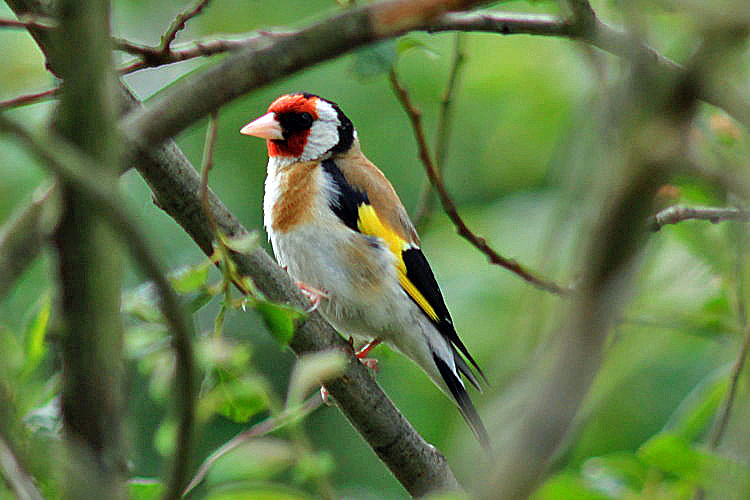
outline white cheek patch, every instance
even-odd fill
[[[320,158],[331,149],[339,143],[339,133],[338,129],[340,124],[336,110],[327,102],[323,100],[317,100],[316,107],[318,117],[313,124],[310,130],[304,150],[300,158],[301,161],[306,161]]]

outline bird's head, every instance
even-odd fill
[[[266,139],[269,157],[291,161],[308,161],[322,159],[349,149],[356,138],[356,133],[351,122],[335,103],[311,94],[305,93],[295,93],[281,96],[271,104],[266,114],[247,124],[239,131],[243,134]]]

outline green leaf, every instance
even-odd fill
[[[440,56],[425,43],[415,38],[408,36],[401,36],[396,42],[396,52],[399,57],[412,49],[416,49],[420,50],[430,57],[435,58]]]
[[[589,489],[581,478],[571,472],[563,472],[548,479],[531,497],[532,500],[569,500],[573,499],[582,500],[607,500],[611,497]]]
[[[240,484],[225,486],[209,492],[204,498],[207,500],[310,500],[311,497],[300,491],[278,485],[263,483],[246,483],[244,482]]]
[[[649,465],[680,478],[697,483],[698,478],[702,463],[702,456],[683,438],[675,434],[667,433],[661,433],[651,438],[639,448],[637,454],[639,458]]]
[[[259,236],[257,231],[251,231],[244,234],[231,237],[221,235],[222,241],[226,246],[237,253],[248,254],[254,250],[259,245]]]
[[[122,306],[123,311],[139,320],[149,323],[163,323],[163,318],[159,308],[153,284],[147,283],[125,293],[123,297]]]
[[[306,316],[305,314],[297,309],[290,306],[270,302],[263,300],[259,300],[256,304],[256,309],[260,314],[275,339],[282,345],[287,345],[291,339],[296,328],[296,321]]]
[[[665,426],[665,430],[677,434],[687,441],[693,441],[699,438],[712,422],[716,411],[724,398],[729,384],[729,378],[727,369],[721,369],[713,372],[696,386],[684,399],[670,417]]]
[[[246,377],[219,384],[201,397],[198,410],[201,420],[208,420],[215,412],[237,423],[245,423],[258,413],[268,408],[269,404],[268,388],[264,380],[257,378]]]
[[[396,45],[393,39],[383,42],[365,47],[356,51],[353,57],[353,62],[351,68],[353,75],[360,80],[368,79],[389,72],[395,63],[397,56]]]
[[[177,433],[177,423],[171,419],[165,419],[159,426],[154,436],[154,447],[162,457],[169,456],[173,453],[175,445]]]
[[[291,444],[287,441],[275,438],[258,438],[249,440],[218,458],[205,478],[208,486],[224,483],[234,482],[242,480],[267,480],[289,469],[296,461],[294,450]]]
[[[25,337],[26,341],[26,359],[23,369],[23,374],[28,375],[37,367],[46,353],[45,336],[48,328],[52,305],[51,295],[48,293],[42,297],[39,310],[28,326]]]
[[[174,273],[170,278],[173,286],[178,293],[186,293],[200,290],[207,282],[209,271],[211,264],[208,260],[198,265]]]
[[[293,408],[302,404],[304,398],[312,388],[318,387],[326,381],[341,375],[347,366],[348,358],[344,353],[338,350],[330,350],[303,355],[299,358],[292,371],[287,398],[287,408]]]
[[[588,484],[598,491],[603,492],[615,497],[622,496],[618,493],[627,490],[640,491],[648,478],[648,467],[631,452],[615,452],[586,460],[581,467],[583,476]]]
[[[329,452],[323,451],[315,453],[308,453],[300,457],[294,471],[295,478],[301,482],[305,482],[329,475],[335,470],[335,464],[333,456]]]
[[[161,497],[165,488],[163,484],[158,479],[144,478],[134,478],[127,481],[128,494],[129,500],[154,500]]]

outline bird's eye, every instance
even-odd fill
[[[313,119],[312,115],[308,112],[304,112],[299,114],[299,116],[300,124],[306,128],[307,128],[312,125]]]
[[[306,112],[289,112],[280,114],[277,118],[282,128],[284,135],[286,135],[307,130],[312,126],[314,119],[310,113]]]

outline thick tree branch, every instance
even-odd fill
[[[123,119],[123,130],[127,139],[142,147],[150,147],[176,135],[197,120],[236,98],[264,85],[317,63],[341,55],[365,44],[396,36],[410,30],[427,26],[439,15],[452,10],[467,8],[486,2],[486,0],[425,0],[409,1],[402,0],[376,3],[353,9],[300,30],[293,35],[275,40],[267,46],[256,50],[245,49],[229,57],[219,64],[169,88],[151,100],[148,105]]]
[[[122,272],[122,258],[113,234],[95,205],[62,178],[61,182],[62,214],[53,238],[58,258],[58,292],[60,297],[63,332],[59,345],[63,366],[61,404],[63,427],[69,456],[64,498],[71,499],[96,498],[125,499],[124,468],[125,463],[122,422],[122,344],[123,330],[120,314],[120,299]],[[111,194],[116,191],[117,178],[115,144],[115,118],[111,92],[113,77],[111,60],[108,0],[61,0],[58,6],[60,28],[51,33],[64,57],[59,67],[64,78],[55,125],[56,131],[95,161],[80,165],[87,175],[97,179],[103,191]]]

